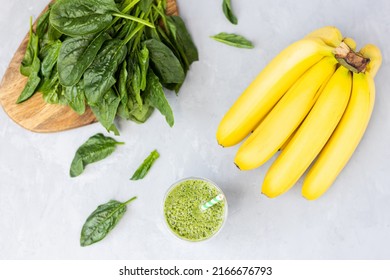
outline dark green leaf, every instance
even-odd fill
[[[74,37],[75,38],[70,37],[64,41],[60,51],[58,62],[58,70],[61,84],[67,86],[71,86],[76,84],[80,79],[86,70],[91,64],[94,60],[98,52],[102,46],[104,42],[110,38],[106,32],[100,32],[97,36],[93,35]]]
[[[114,121],[119,104],[121,100],[119,96],[113,91],[115,90],[109,89],[103,97],[101,101],[95,106],[91,106],[91,108],[94,114],[100,123],[110,132]]]
[[[135,99],[137,103],[140,110],[142,110],[143,102],[141,96],[141,84],[142,80],[141,71],[138,61],[130,61],[132,69],[131,74],[131,93]]]
[[[31,72],[35,72],[39,71],[39,67],[36,71],[36,63],[37,63],[35,58],[38,54],[39,50],[39,39],[37,35],[33,32],[32,27],[32,22],[30,19],[30,30],[29,39],[25,54],[21,63],[20,70],[21,74],[25,76],[30,76]],[[33,71],[31,68],[35,68]],[[35,62],[35,65],[32,64]]]
[[[147,174],[150,169],[154,163],[159,157],[160,156],[156,149],[155,150],[151,152],[151,153],[143,162],[135,172],[131,178],[131,180],[136,180],[143,179]]]
[[[66,99],[63,93],[63,88],[58,81],[58,78],[57,80],[54,84],[53,82],[53,86],[49,87],[47,91],[42,92],[43,98],[46,103],[51,104],[59,104],[66,105],[68,104]]]
[[[188,70],[191,64],[199,59],[198,51],[186,27],[184,21],[180,17],[176,16],[168,16],[167,19],[167,23],[171,38],[172,38],[181,57],[185,64],[185,69]]]
[[[150,39],[144,42],[149,51],[149,54],[152,65],[157,75],[163,83],[181,83],[184,81],[185,75],[184,71],[179,60],[167,46],[161,42],[155,39]]]
[[[140,65],[141,79],[140,88],[142,91],[145,90],[147,81],[147,77],[149,62],[149,52],[146,46],[144,45],[143,45],[142,49],[137,53],[139,65]]]
[[[129,118],[129,119],[137,123],[142,123],[146,122],[153,112],[155,108],[147,104],[144,104],[141,111],[137,106],[131,111],[131,114]]]
[[[246,48],[250,49],[254,48],[253,44],[245,38],[243,36],[235,34],[230,34],[223,32],[211,37],[215,40],[221,42],[228,45],[240,48]]]
[[[50,77],[53,68],[57,61],[61,46],[62,42],[58,40],[53,42],[46,45],[45,44],[44,50],[45,48],[41,67],[41,71],[44,77]]]
[[[172,110],[166,98],[161,84],[157,76],[152,72],[154,71],[149,70],[148,75],[148,80],[147,87],[145,91],[146,100],[154,107],[159,110],[161,114],[165,116],[167,122],[171,128],[174,124],[174,118]]]
[[[151,3],[152,4],[154,0],[141,0],[140,4],[141,10],[145,13],[147,13],[151,7]]]
[[[127,205],[132,201],[136,199],[136,197],[134,197],[129,200],[123,203],[118,201],[112,200],[105,204],[99,205],[95,211],[89,215],[81,230],[80,245],[84,247],[90,245],[99,241],[105,238],[110,231],[116,226],[123,216],[127,209]]]
[[[96,57],[93,62],[90,66],[85,72],[84,77],[84,82],[85,92],[88,104],[94,106],[98,104],[105,93],[114,85],[116,81],[113,76],[116,71],[118,67],[123,61],[126,55],[127,49],[125,45],[123,45],[121,40],[113,39],[105,42],[99,53]]]
[[[49,23],[48,29],[47,33],[48,41],[54,41],[60,39],[60,38],[62,35],[62,33],[53,27],[53,25]]]
[[[43,38],[48,28],[49,24],[50,6],[47,11],[42,15],[39,18],[37,22],[36,33],[39,38]]]
[[[231,1],[232,0],[223,0],[222,7],[224,13],[227,19],[233,24],[237,24],[238,22],[238,21],[232,10]]]
[[[75,85],[70,87],[64,87],[64,96],[67,101],[69,105],[74,111],[80,115],[84,114],[86,105],[85,104],[85,96],[83,88],[83,86],[79,83]]]
[[[71,36],[81,36],[99,32],[108,27],[113,19],[112,13],[119,12],[114,1],[112,0],[91,0],[87,1],[73,0],[57,0],[53,6],[50,15],[50,21],[53,26],[62,33]]]
[[[16,102],[17,103],[21,103],[25,101],[31,97],[35,92],[41,80],[38,75],[38,74],[34,72],[32,73],[31,73],[28,79],[27,83]]]
[[[123,142],[118,142],[112,138],[103,136],[105,135],[99,133],[89,138],[84,144],[80,146],[76,152],[70,168],[70,176],[73,177],[79,176],[83,172],[86,165],[99,161],[107,157],[112,154],[115,150],[117,145],[124,144]]]

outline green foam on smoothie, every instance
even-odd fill
[[[180,237],[192,241],[200,241],[208,238],[215,234],[220,228],[222,226],[225,216],[225,201],[221,201],[209,209],[202,211],[200,206],[209,201],[219,194],[221,192],[211,183],[198,179],[191,179],[180,182],[171,189],[166,198],[164,205],[164,213],[166,221],[173,232]]]

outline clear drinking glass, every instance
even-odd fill
[[[223,227],[227,218],[228,208],[228,204],[225,196],[222,190],[213,182],[207,179],[198,177],[190,177],[178,181],[171,185],[165,195],[163,203],[163,213],[165,224],[170,232],[180,239],[191,242],[196,242],[208,240],[218,234]],[[205,210],[200,209],[202,205],[219,194],[223,194],[224,200]]]

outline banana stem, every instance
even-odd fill
[[[354,51],[344,42],[343,42],[334,50],[335,56],[335,57],[338,61],[338,62],[349,70],[354,72],[357,73],[365,72],[366,68],[370,61],[370,59],[366,58],[362,55]]]

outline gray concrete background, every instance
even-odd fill
[[[262,0],[249,0],[231,1],[240,24],[233,26],[225,19],[221,9],[221,0],[179,0],[180,12],[187,24],[199,49],[200,61],[194,64],[178,98],[170,93],[169,98],[177,123],[170,129],[157,111],[145,125],[139,125],[129,122],[120,122],[121,135],[118,139],[127,142],[108,158],[88,167],[80,177],[71,179],[67,173],[75,151],[89,136],[105,130],[98,124],[56,134],[38,134],[27,131],[17,125],[0,109],[0,259],[388,259],[390,255],[390,180],[389,173],[390,151],[390,102],[389,87],[390,1],[353,0],[337,1],[304,0],[300,1]],[[222,149],[215,142],[215,130],[222,116],[249,83],[274,56],[289,44],[315,29],[327,25],[336,25],[347,36],[354,38],[360,47],[369,42],[376,44],[382,49],[384,62],[376,78],[377,100],[371,122],[365,136],[350,162],[329,192],[318,201],[308,202],[300,196],[301,181],[285,195],[272,200],[260,195],[260,187],[269,163],[258,169],[248,172],[241,172],[232,164],[237,147]],[[165,230],[162,218],[162,200],[167,189],[174,181],[189,176],[202,176],[217,182],[227,195],[230,215],[222,232],[210,242],[195,244],[181,242]],[[29,16],[36,17],[48,2],[43,0],[1,0],[0,19],[0,77],[2,77],[12,56],[28,29]],[[125,200],[134,195],[139,198],[131,204],[124,218],[104,241],[86,248],[79,247],[80,230],[86,218],[98,205],[112,199]],[[223,31],[239,33],[252,40],[256,46],[254,50],[236,49],[213,41],[209,36]],[[144,181],[135,182],[127,180],[148,153],[156,147],[162,155]]]

